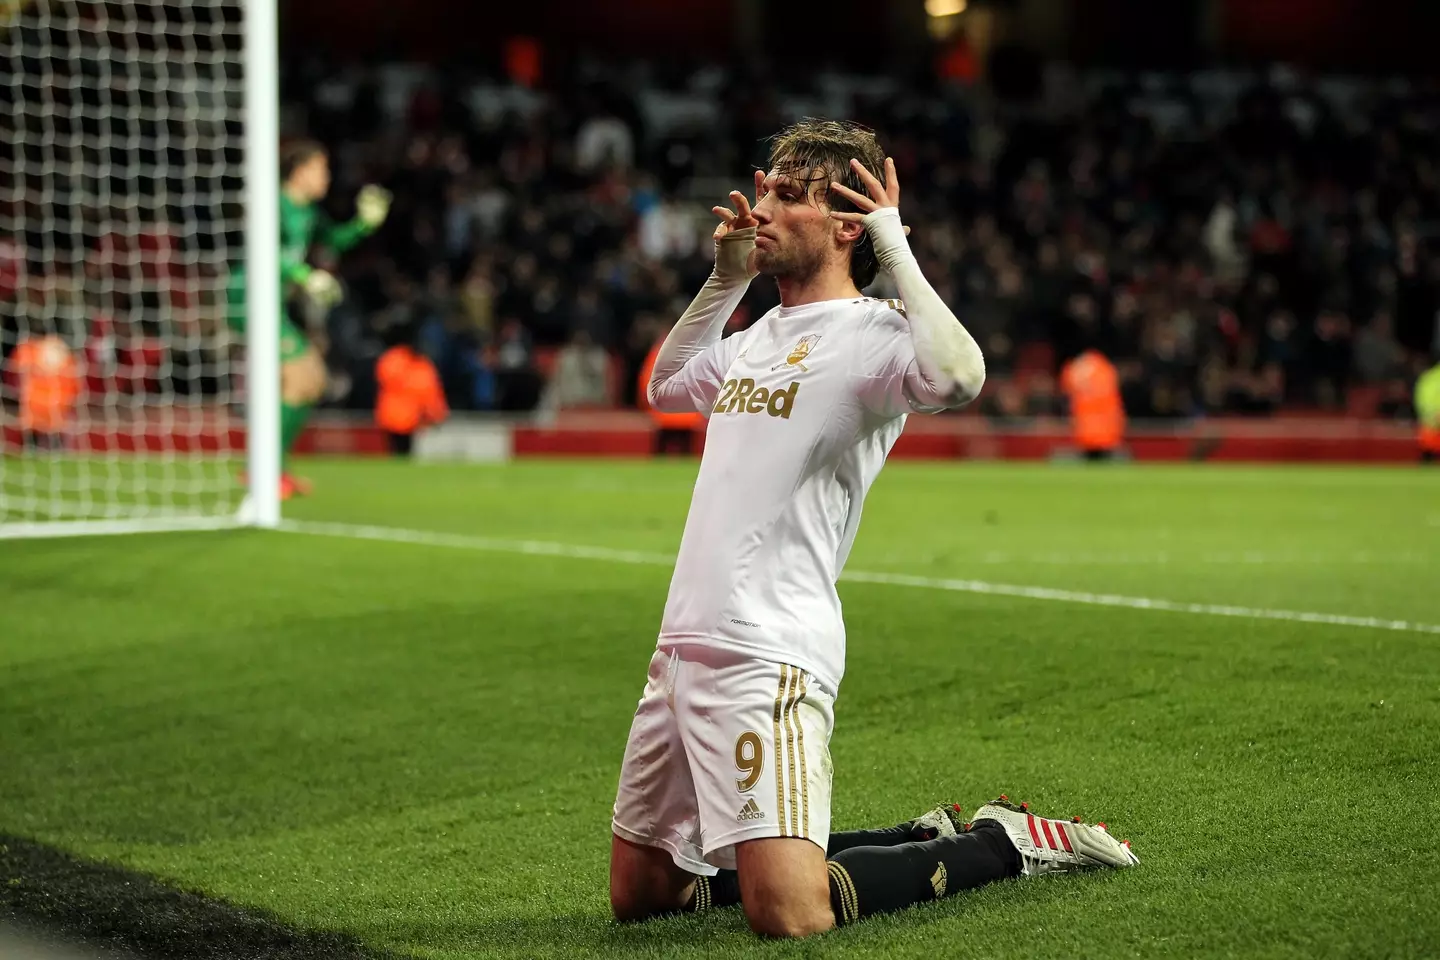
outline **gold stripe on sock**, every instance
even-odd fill
[[[842,865],[841,870],[850,897],[851,905],[852,920],[859,920],[861,915],[857,889],[851,876],[846,869]]]
[[[788,666],[780,664],[780,680],[774,707],[774,760],[777,796],[776,814],[781,836],[787,836],[785,829],[784,784],[784,766],[781,759],[782,742],[781,737],[781,721],[784,697],[787,685]]]
[[[707,909],[708,877],[700,876],[694,880],[694,889],[692,897],[692,908],[694,912],[698,912]]]
[[[789,823],[791,836],[800,836],[799,807],[799,794],[797,780],[796,753],[796,737],[794,728],[796,723],[795,709],[799,691],[800,669],[791,666],[790,682],[785,710],[786,758],[790,784],[790,800]]]
[[[848,918],[848,908],[845,901],[843,885],[837,872],[837,865],[832,861],[827,861],[827,872],[831,882],[840,896],[840,915],[836,917],[837,926],[846,924]]]
[[[849,890],[845,880],[845,872],[841,866],[832,861],[829,865],[831,875],[840,894],[841,914],[839,920],[842,924],[851,922],[853,918],[853,908],[851,904]]]
[[[831,873],[841,894],[842,916],[842,923],[850,923],[859,918],[858,897],[852,880],[846,869],[836,861],[826,861]]]

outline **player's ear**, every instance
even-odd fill
[[[865,227],[861,222],[837,220],[832,222],[837,223],[836,236],[837,240],[846,243],[852,243],[858,241],[865,233]]]

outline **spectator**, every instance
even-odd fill
[[[595,343],[587,330],[582,328],[575,331],[569,343],[558,352],[554,371],[549,381],[543,405],[548,409],[584,407],[603,407],[609,403],[609,354]]]
[[[1392,317],[1388,311],[1380,310],[1373,315],[1370,322],[1356,333],[1353,346],[1354,370],[1357,379],[1364,384],[1376,384],[1390,381],[1402,375],[1404,370],[1405,353],[1395,338]]]
[[[574,149],[574,162],[578,172],[592,172],[603,167],[627,168],[632,165],[635,153],[634,143],[630,130],[623,121],[608,110],[597,105],[593,114],[581,124],[576,137]]]
[[[502,322],[495,348],[493,368],[496,382],[496,407],[503,411],[520,411],[533,409],[539,400],[541,389],[541,379],[535,367],[530,336],[518,320],[511,318]]]
[[[613,313],[603,301],[597,287],[592,283],[586,283],[580,288],[575,297],[570,327],[573,332],[584,332],[591,341],[601,345],[601,349],[615,340],[615,323]]]
[[[1092,338],[1116,364],[1122,393],[1136,415],[1342,403],[1351,378],[1393,395],[1396,369],[1432,349],[1440,300],[1440,186],[1431,158],[1440,154],[1432,91],[1420,85],[1334,76],[1291,85],[1278,100],[1266,76],[1223,71],[1149,79],[1116,72],[1080,74],[1040,105],[990,97],[983,82],[930,88],[905,80],[827,83],[825,93],[782,87],[770,97],[725,65],[697,64],[670,70],[593,58],[583,70],[513,71],[522,81],[466,80],[451,71],[368,63],[341,74],[309,56],[283,65],[286,134],[318,133],[332,143],[337,183],[384,182],[396,195],[388,225],[342,265],[349,311],[329,357],[339,380],[369,380],[377,330],[411,316],[431,316],[433,358],[458,404],[515,406],[539,398],[532,349],[566,345],[577,328],[624,358],[626,403],[650,341],[637,318],[675,319],[677,299],[704,280],[707,245],[694,217],[746,181],[760,134],[776,129],[779,114],[822,98],[824,110],[874,125],[901,166],[916,256],[986,349],[995,391],[1009,374],[1022,386],[999,407],[1052,405],[1028,388],[1036,371],[1052,376]],[[106,185],[115,203],[90,210],[64,143],[54,144],[52,207],[19,197],[4,212],[28,234],[0,238],[0,299],[16,286],[24,251],[53,251],[38,273],[81,262],[103,295],[88,313],[112,317],[116,331],[173,343],[197,281],[186,270],[240,240],[200,217],[193,229],[135,220],[134,180],[119,162]],[[757,282],[726,329],[732,333],[775,304],[773,288]],[[124,121],[147,142],[173,133],[162,110]],[[0,315],[0,350],[13,351],[19,334],[15,317]],[[22,64],[10,66],[12,86],[45,82]],[[436,265],[448,269],[450,289],[437,298]],[[175,197],[195,189],[179,181],[166,185]],[[368,408],[363,390],[345,402]],[[1372,319],[1348,334],[1350,317]],[[892,296],[881,280],[869,293]]]
[[[1315,322],[1308,363],[1313,379],[1315,402],[1323,408],[1335,409],[1343,406],[1352,356],[1349,318],[1341,309],[1330,307],[1321,311]]]

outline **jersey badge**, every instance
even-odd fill
[[[822,335],[812,334],[801,338],[792,349],[783,363],[774,365],[770,370],[774,371],[786,366],[798,367],[801,371],[808,372],[808,368],[803,361],[811,354]]]

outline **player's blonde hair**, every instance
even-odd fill
[[[815,118],[803,118],[774,135],[770,141],[769,168],[792,177],[806,185],[807,192],[816,181],[824,183],[821,200],[837,211],[852,211],[856,209],[845,197],[829,191],[829,182],[836,181],[865,196],[869,192],[848,161],[854,158],[883,183],[884,153],[873,130],[856,123]],[[867,231],[854,243],[851,253],[850,274],[857,287],[863,289],[874,280],[879,266]]]

